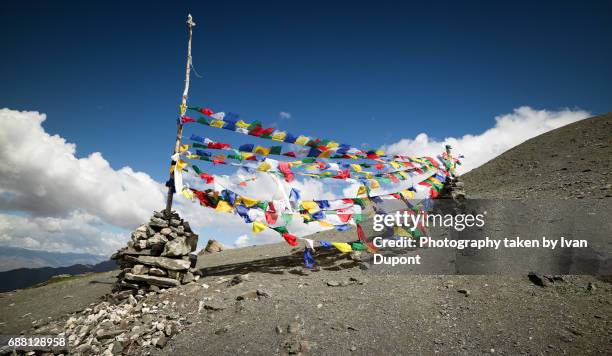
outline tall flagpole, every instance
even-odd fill
[[[187,62],[186,66],[185,83],[180,110],[180,117],[177,123],[177,132],[175,146],[173,156],[179,152],[181,141],[183,126],[181,119],[186,114],[188,93],[190,81],[190,71],[192,64],[191,46],[192,42],[192,28],[196,26],[190,13],[186,22],[189,30],[188,35]],[[168,190],[165,214],[169,216],[172,208],[174,184],[168,184]],[[174,179],[174,167],[178,162],[173,161],[171,166],[169,183],[173,183]]]

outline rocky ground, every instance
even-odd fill
[[[36,288],[0,294],[0,335],[38,332],[50,334],[61,332],[73,340],[81,340],[71,353],[96,354],[115,354],[119,353],[163,355],[220,354],[323,354],[327,355],[420,354],[612,354],[612,286],[602,278],[587,276],[538,277],[523,275],[502,275],[480,276],[393,274],[377,273],[345,254],[322,252],[317,256],[318,268],[309,271],[302,267],[301,254],[294,254],[285,243],[228,250],[200,256],[197,267],[205,274],[197,281],[158,293],[142,294],[119,301],[106,298],[114,280],[114,273],[94,274]],[[609,168],[612,161],[610,119],[608,115],[567,126],[536,138],[510,151],[464,177],[468,197],[491,198],[544,197],[592,199],[597,204],[609,204]],[[316,238],[354,240],[354,232],[316,234]],[[512,170],[535,166],[526,174]],[[543,176],[549,169],[556,173]],[[604,218],[600,224],[610,224]]]

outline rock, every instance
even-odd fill
[[[591,282],[589,282],[587,286],[587,290],[592,291],[596,290],[597,288],[595,284]]]
[[[183,271],[188,269],[190,265],[189,261],[178,259],[173,259],[164,257],[144,256],[140,256],[136,258],[137,262],[147,265],[154,266],[169,270],[178,271]]]
[[[190,272],[188,272],[183,276],[182,281],[183,284],[187,284],[193,282],[194,280],[194,275]]]
[[[153,227],[164,228],[168,227],[169,226],[167,221],[161,218],[156,217],[152,217],[150,221],[149,226]]]
[[[228,282],[229,286],[234,286],[239,284],[243,282],[248,280],[248,275],[236,275]]]
[[[170,225],[174,227],[179,227],[177,226],[181,225],[181,221],[177,219],[171,219],[170,221]]]
[[[114,343],[113,341],[111,352],[116,355],[121,353],[123,349],[123,346],[121,342],[117,341],[115,341]]]
[[[149,269],[148,274],[151,275],[161,277],[167,276],[166,270],[165,272],[164,270],[157,268],[154,267]]]
[[[168,242],[168,240],[164,235],[160,233],[157,233],[151,237],[147,240],[148,244],[151,245],[163,244],[167,242]]]
[[[339,282],[334,280],[331,280],[327,282],[327,285],[332,287],[336,287],[341,285],[340,284]]]
[[[181,280],[182,278],[182,273],[177,271],[168,271],[168,277],[177,280]]]
[[[125,330],[118,329],[114,330],[106,330],[100,329],[96,332],[96,336],[99,340],[110,339],[108,338],[113,338],[118,335],[122,334]]]
[[[459,289],[458,292],[465,295],[465,297],[471,296],[470,295],[470,291],[466,289]]]
[[[197,234],[189,233],[187,234],[185,234],[185,239],[187,244],[190,248],[190,252],[194,252],[197,248],[198,236]]]
[[[146,266],[139,264],[132,267],[131,272],[132,273],[137,275],[146,274],[148,271],[148,267],[144,267]]]
[[[167,227],[165,228],[164,228],[160,230],[160,234],[165,235],[169,235],[172,231],[172,229]]]
[[[352,251],[350,254],[350,259],[357,262],[361,262],[362,258],[362,254],[361,251]]]
[[[207,243],[206,247],[198,253],[198,255],[202,255],[207,254],[220,252],[224,250],[224,246],[219,242],[216,240],[209,240]]]
[[[221,328],[216,330],[214,333],[216,334],[214,335],[221,335],[227,333],[229,330],[229,326],[225,326]]]
[[[168,339],[165,335],[161,335],[163,336],[160,336],[155,345],[156,347],[163,348],[165,347],[168,341]]]
[[[293,322],[288,325],[287,332],[290,334],[295,334],[299,333],[300,329],[300,324],[296,322]]]
[[[178,332],[178,329],[176,323],[172,322],[165,326],[164,331],[167,336],[170,337],[174,335]]]
[[[207,301],[202,305],[203,309],[215,311],[226,309],[227,307],[226,305],[220,302],[212,301]]]
[[[164,250],[160,256],[174,257],[178,257],[182,256],[187,255],[191,252],[191,247],[187,243],[185,237],[178,237],[173,240],[169,241],[165,244]]]
[[[177,280],[169,278],[152,276],[148,275],[137,275],[130,273],[126,273],[125,277],[126,279],[141,282],[145,282],[149,284],[164,287],[175,287],[181,284]]]
[[[545,287],[547,284],[544,279],[540,276],[533,272],[530,272],[528,275],[529,280],[534,284],[541,287]]]
[[[146,249],[147,245],[147,241],[145,240],[139,240],[138,242],[134,244],[134,247],[138,250],[142,250]]]
[[[190,268],[193,269],[196,267],[197,263],[197,255],[193,254],[190,254],[188,255],[190,263]],[[196,273],[194,272],[192,271],[192,273]]]
[[[276,333],[278,334],[282,334],[282,332],[283,332],[281,327],[280,326],[276,326],[275,329]]]
[[[237,296],[236,300],[240,300],[238,301],[245,300],[256,300],[258,296],[258,294],[256,290],[252,290],[243,293]]]
[[[271,294],[267,291],[263,289],[258,289],[256,290],[257,296],[266,298],[270,298],[271,296]]]
[[[150,285],[148,290],[151,292],[157,293],[161,290],[160,289],[158,286],[154,285]]]

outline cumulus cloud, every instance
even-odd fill
[[[41,113],[0,109],[0,192],[0,211],[18,212],[18,215],[0,215],[0,244],[28,248],[67,252],[84,252],[110,254],[127,241],[129,231],[148,220],[153,211],[164,207],[166,188],[147,174],[124,167],[115,171],[98,151],[80,159],[75,155],[76,145],[68,142],[58,135],[49,135],[42,126],[47,115]],[[175,208],[197,228],[213,225],[220,227],[234,225],[240,220],[236,217],[203,209],[194,209],[190,202],[178,199]]]
[[[464,173],[483,164],[511,148],[531,138],[560,127],[589,117],[591,113],[581,110],[574,110],[566,109],[557,111],[537,110],[528,106],[524,106],[516,109],[511,113],[495,117],[495,126],[481,133],[473,135],[469,134],[459,138],[449,137],[442,140],[437,140],[430,137],[425,133],[418,134],[414,139],[406,138],[396,143],[381,147],[388,153],[414,155],[419,156],[442,152],[445,144],[450,144],[453,148],[453,152],[457,154],[463,154],[465,158],[459,172]]]
[[[283,111],[280,111],[279,114],[279,118],[282,119],[290,119],[292,117],[291,113]]]
[[[0,177],[0,209],[30,212],[33,216],[66,216],[76,210],[98,217],[110,224],[126,228],[133,228],[135,224],[148,218],[152,210],[162,208],[164,203],[163,186],[145,173],[133,171],[129,166],[114,170],[98,151],[79,159],[75,155],[76,146],[57,135],[49,135],[41,126],[47,115],[36,112],[22,112],[0,108]]]

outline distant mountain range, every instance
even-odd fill
[[[70,266],[78,264],[87,265],[93,265],[108,260],[108,256],[97,255],[82,253],[66,253],[32,250],[20,248],[0,246],[0,272],[23,268],[56,267],[61,267]]]
[[[53,276],[64,275],[76,275],[91,272],[107,272],[118,268],[116,262],[111,260],[106,261],[93,265],[86,265],[80,264],[64,267],[21,268],[8,271],[0,272],[0,292],[5,292],[30,287],[48,280]]]
[[[117,268],[116,263],[105,256],[81,253],[64,253],[34,250],[10,247],[0,247],[0,292],[4,292],[29,287],[44,282],[57,275],[66,274],[75,275],[90,272],[106,272]]]

